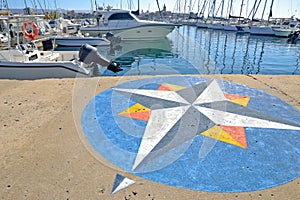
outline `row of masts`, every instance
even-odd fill
[[[261,20],[265,18],[267,12],[267,19],[269,20],[273,13],[272,11],[274,0],[257,0],[253,1],[251,6],[249,0],[239,0],[240,5],[239,6],[235,0],[218,0],[220,1],[214,0],[177,0],[175,4],[173,12],[178,13],[189,13],[196,17],[201,19],[206,18],[221,18],[225,19],[232,18],[245,18],[253,20],[256,19],[261,19]],[[260,12],[261,16],[257,16]],[[239,8],[238,10],[233,8]],[[269,11],[268,8],[268,4],[269,6]]]
[[[41,10],[43,14],[44,14],[54,11],[58,11],[57,0],[25,0],[23,1],[24,5],[24,9],[25,13],[23,14],[28,14],[39,13]],[[103,5],[101,5],[96,1],[98,0],[91,0],[91,10],[92,12],[99,9],[100,7],[104,7],[108,6],[109,7],[113,7],[110,5],[105,5],[103,2]],[[0,10],[8,10],[10,9],[7,0],[1,0],[0,3]],[[132,10],[135,6],[133,2],[133,0],[127,0],[127,9]],[[126,3],[125,3],[121,0],[119,6],[121,9],[126,7]],[[139,0],[138,2],[138,9],[139,7]]]
[[[23,1],[24,5],[24,14],[29,15],[37,13],[40,13],[41,10],[44,15],[53,11],[57,11],[57,1],[55,0],[51,1],[54,3],[52,5],[49,0],[25,0]],[[7,1],[8,0],[1,0],[0,3],[0,10],[2,11],[6,11],[10,12],[10,8],[11,9]]]

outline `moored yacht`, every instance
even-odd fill
[[[268,25],[251,25],[250,28],[250,34],[257,35],[267,35],[271,36],[274,35],[274,32],[272,27]]]
[[[288,37],[293,31],[293,30],[289,28],[280,27],[278,28],[273,28],[274,35],[278,37]]]
[[[83,27],[80,30],[83,35],[87,33],[91,36],[98,36],[101,34],[105,34],[109,32],[113,33],[116,37],[120,37],[123,40],[147,40],[160,39],[166,37],[178,25],[170,23],[152,21],[142,20],[139,19],[133,14],[129,11],[125,10],[107,10],[103,11],[100,11],[99,16],[97,19],[97,24],[89,26]]]
[[[294,32],[298,30],[300,26],[299,27],[299,22],[292,19],[291,20],[287,20],[281,23],[280,26],[277,27],[273,27],[273,29],[275,36],[280,37],[287,37]]]

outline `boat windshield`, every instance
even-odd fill
[[[109,20],[134,20],[133,16],[132,16],[128,13],[115,13],[111,15],[108,19]]]

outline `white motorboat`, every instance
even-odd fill
[[[273,28],[273,33],[274,31],[275,36],[280,37],[288,37],[293,31],[293,30],[289,28],[285,28],[279,27],[281,28]]]
[[[257,35],[266,35],[270,36],[274,35],[274,32],[272,27],[267,25],[251,25],[250,28],[250,34]]]
[[[97,25],[92,25],[80,28],[81,33],[84,34],[88,33],[91,36],[97,36],[100,34],[105,34],[109,32],[113,33],[116,37],[120,37],[123,40],[149,40],[165,38],[177,25],[176,24],[161,22],[142,20],[139,19],[133,14],[129,11],[123,10],[106,10],[100,12],[97,22]],[[100,15],[102,16],[100,20]]]
[[[273,29],[275,36],[280,37],[289,37],[293,32],[297,31],[299,25],[298,25],[299,23],[298,22],[293,20],[293,19],[289,20],[288,20],[281,23],[280,26],[274,27],[273,28]]]
[[[65,36],[59,37],[60,36],[55,36],[51,38],[53,40],[56,45],[60,46],[73,47],[77,47],[81,46],[85,44],[88,44],[92,46],[108,46],[110,45],[110,41],[105,38],[95,37],[87,37],[73,36],[63,37]]]
[[[98,72],[98,65],[109,68],[112,63],[108,60],[102,57],[97,51],[97,49],[91,46],[87,45],[82,46],[79,52],[77,51],[63,51],[59,52],[45,51],[39,51],[34,43],[20,44],[14,49],[8,50],[0,50],[0,78],[5,79],[23,79],[29,80],[45,78],[61,78],[84,77],[96,76]]]

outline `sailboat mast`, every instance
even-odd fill
[[[25,9],[26,8],[28,7],[26,0],[24,0]]]
[[[241,7],[240,8],[239,21],[239,23],[242,15],[242,12],[244,4],[244,0],[242,0]]]
[[[221,12],[221,16],[223,19],[224,6],[224,0],[222,0]]]
[[[41,3],[40,0],[37,0],[38,4],[39,4],[40,8],[45,16],[45,13],[46,15],[44,8],[43,8]]]
[[[244,4],[244,0],[242,0],[240,12],[240,19],[242,16],[243,8]]]
[[[209,0],[204,0],[202,7],[200,11],[200,15],[198,16],[203,17],[204,17],[204,12],[206,9],[207,4],[208,5],[207,1]]]
[[[275,0],[272,0],[270,7],[270,10],[268,18],[268,23],[270,21],[270,17],[272,17],[272,9],[274,1]]]
[[[258,0],[255,0],[253,7],[250,12],[248,18],[250,18],[251,13],[252,15],[252,21],[254,17],[254,14],[253,14],[256,7],[257,1]]]
[[[216,0],[214,0],[213,3],[212,14],[212,18],[216,17],[215,16]]]
[[[263,19],[263,18],[265,11],[267,3],[267,0],[266,0],[264,6],[261,18],[262,21]]]
[[[184,3],[184,15],[186,12],[186,8],[187,0],[185,0]]]
[[[93,0],[91,0],[91,13],[94,11],[93,6]]]
[[[230,0],[229,3],[229,7],[228,5],[229,8],[227,14],[228,14],[228,18],[232,17],[231,16],[231,13],[233,4],[233,0]]]
[[[197,11],[198,15],[199,14],[200,8],[201,0],[198,0]]]
[[[258,10],[259,6],[261,2],[261,0],[259,0],[258,4],[256,7],[257,1],[258,0],[256,0],[252,9],[249,15],[252,13],[252,20],[253,20]]]
[[[159,11],[161,19],[162,19],[162,16],[159,3],[158,0],[156,0]]]

